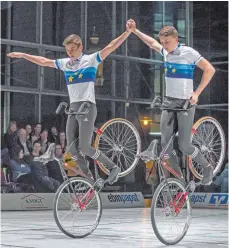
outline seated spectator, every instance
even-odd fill
[[[48,148],[50,143],[48,140],[48,130],[46,129],[45,128],[42,132],[39,140],[41,145],[41,153],[44,154]]]
[[[51,130],[50,137],[49,135],[49,140],[51,143],[55,143],[58,142],[58,132],[56,128],[57,127],[52,127]]]
[[[209,192],[213,192],[228,193],[228,164],[227,162],[224,169],[212,184],[206,188],[206,191]]]
[[[19,177],[23,175],[29,174],[31,171],[30,166],[27,164],[26,163],[24,159],[24,155],[23,151],[20,146],[16,146],[18,147],[15,149],[17,153],[17,157],[14,157],[14,158],[10,160],[10,166],[12,173],[12,181],[15,182],[16,182]]]
[[[23,151],[24,155],[29,155],[31,151],[30,149],[29,151],[29,144],[27,140],[26,139],[26,130],[22,128],[21,128],[18,133],[18,144],[21,148]]]
[[[34,142],[40,139],[41,131],[42,126],[41,125],[40,123],[37,123],[34,129],[34,134],[32,136],[32,146]]]
[[[26,139],[29,147],[30,153],[32,150],[32,128],[30,124],[27,124],[25,129],[26,131]]]
[[[16,131],[17,131],[17,126],[15,121],[10,121],[7,132],[4,136],[4,141],[6,145],[7,149],[8,148],[10,156],[13,157],[15,156],[15,149],[17,145],[17,139],[18,139]]]
[[[63,182],[63,178],[58,162],[55,160],[51,161],[47,163],[48,172],[49,176],[57,180],[61,183]],[[55,156],[57,159],[61,159],[63,155],[62,153],[62,149],[60,144],[56,144],[55,149]]]
[[[67,145],[65,132],[61,131],[59,135],[59,143],[61,146],[63,155],[65,152],[65,150]]]
[[[33,159],[40,156],[41,149],[41,145],[39,141],[35,141],[33,145],[33,150],[31,154],[32,155],[27,156],[27,160],[28,162],[31,166],[31,170],[34,181],[35,187],[39,189],[40,190],[45,190],[45,192],[56,192],[60,184],[60,182],[54,179],[48,175],[48,170],[46,164],[44,164],[38,161],[34,161]]]

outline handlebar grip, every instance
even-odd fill
[[[61,102],[57,108],[55,112],[57,113],[55,114],[59,114],[59,113],[64,105],[66,110],[66,107],[67,109],[68,104],[64,102]]]
[[[157,107],[161,105],[161,97],[160,96],[156,96],[156,98],[155,96],[151,104],[151,108],[153,108]]]
[[[190,103],[190,99],[187,99],[183,107],[183,109],[187,109]]]

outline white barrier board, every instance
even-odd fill
[[[44,210],[53,209],[53,200],[55,194],[49,193],[17,193],[19,194],[12,193],[7,194],[1,194],[1,210]],[[144,207],[144,200],[143,196],[141,192],[126,192],[122,193],[100,193],[103,208],[127,208]]]

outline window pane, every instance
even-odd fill
[[[95,124],[96,127],[100,127],[106,122],[112,118],[111,107],[111,103],[110,101],[96,100],[97,112],[97,116]]]
[[[10,94],[10,118],[11,120],[15,120],[17,122],[18,126],[23,126],[27,124],[27,123],[32,124],[34,124],[36,120],[35,113],[35,95],[22,93],[17,93],[13,92],[11,93]]]
[[[44,88],[47,89],[54,90],[58,90],[62,91],[67,92],[67,87],[66,85],[63,71],[59,70],[54,68],[44,67]],[[57,59],[66,57],[66,54],[64,53],[50,51],[46,51],[45,56],[46,57],[52,59]]]
[[[92,35],[94,30],[93,28],[95,27],[95,32],[99,37],[99,46],[102,48],[106,46],[111,40],[112,36],[112,2],[105,2],[107,1],[99,2],[89,2],[91,1],[87,2],[88,20],[87,18],[88,23],[87,25],[88,29],[87,33],[88,37],[88,44],[90,47],[90,42],[89,40]]]
[[[69,35],[73,33],[80,35],[81,21],[81,3],[73,1],[55,2],[51,2],[45,1],[43,3],[43,43],[53,45],[62,46],[64,39]]]
[[[185,38],[185,2],[165,2],[165,25],[169,25],[174,26],[177,30],[180,38]]]
[[[209,2],[210,8],[210,24],[209,22],[210,27],[208,27],[210,34],[210,58],[215,61],[228,61],[228,2]]]
[[[15,59],[11,59],[11,77],[12,75],[11,82],[11,86],[19,86],[23,87],[36,88],[37,86],[37,71],[38,65],[36,65],[30,62],[23,59],[17,59],[13,58]],[[10,52],[21,52],[28,53],[33,55],[37,55],[37,51],[33,49],[28,48],[16,47],[12,47]]]
[[[1,38],[7,38],[7,16],[8,6],[8,2],[4,1],[2,2],[1,3]]]
[[[6,45],[1,45],[1,56],[2,54],[1,59],[1,85],[5,85],[6,84],[5,79],[5,72],[6,64],[5,66],[6,62]]]
[[[130,78],[129,97],[132,98],[136,98],[153,99],[155,93],[160,93],[161,91],[161,86],[160,67],[157,65],[152,65],[140,63],[132,62],[130,64]]]
[[[4,132],[4,111],[5,105],[4,107],[5,92],[1,91],[1,136]]]
[[[68,97],[52,96],[43,95],[41,99],[41,118],[43,127],[46,128],[50,129],[52,126],[56,126],[58,130],[65,130],[65,128],[67,117],[65,114],[60,114],[56,115],[55,110],[56,112],[56,109],[60,103],[60,102],[64,102],[69,103],[69,101]]]
[[[13,40],[17,40],[31,42],[36,42],[36,8],[37,2],[27,1],[26,2],[20,1],[18,2],[14,1],[12,7],[12,27],[11,25],[12,31],[12,38]]]

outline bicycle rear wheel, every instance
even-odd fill
[[[214,168],[213,176],[215,176],[219,171],[221,167],[224,160],[225,154],[226,142],[224,132],[221,126],[217,120],[211,117],[206,116],[202,118],[195,123],[193,127],[191,136],[192,144],[198,148],[203,155]],[[203,169],[201,165],[189,157],[188,158],[188,165],[194,176],[199,179],[202,179],[203,175]]]
[[[174,178],[170,178],[160,184],[157,188],[154,194],[151,207],[151,220],[153,229],[155,234],[160,241],[164,244],[168,245],[172,245],[176,244],[182,240],[186,234],[190,224],[191,218],[191,207],[188,195],[186,195],[185,189],[181,181]],[[183,196],[186,201],[186,203],[180,207],[178,207],[181,201]]]
[[[94,188],[90,181],[84,178],[80,178],[76,177],[66,181],[61,185],[56,193],[54,200],[54,218],[57,225],[62,232],[68,236],[74,238],[82,238],[92,233],[96,228],[99,223],[101,217],[102,211],[102,206],[100,197],[98,192]]]
[[[135,157],[141,150],[141,141],[140,136],[137,130],[133,124],[125,119],[117,118],[118,119],[113,119],[105,123],[99,130],[96,136],[94,146],[100,150],[118,166],[121,168],[121,171],[118,177],[122,177],[127,175],[134,169],[140,159]],[[105,165],[98,161],[97,162],[101,170],[108,175],[110,170]]]

